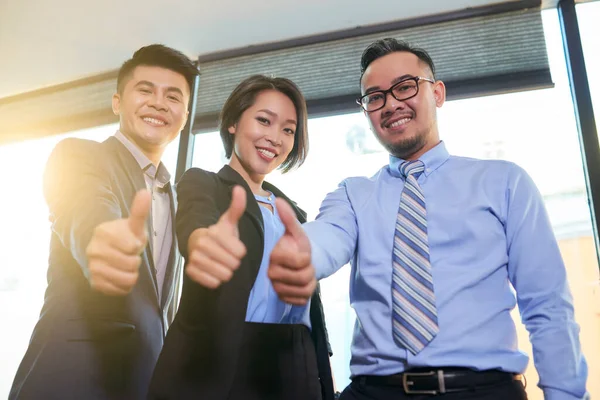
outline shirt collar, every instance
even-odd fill
[[[128,150],[130,152],[146,175],[157,181],[157,187],[164,188],[169,182],[171,177],[170,174],[162,162],[160,162],[157,168],[143,152],[130,140],[121,132],[117,131],[115,134],[115,138],[119,140]]]
[[[443,141],[440,141],[437,145],[428,151],[418,159],[423,162],[425,167],[424,174],[428,176],[443,164],[450,156]],[[399,168],[406,160],[390,155],[389,158],[389,168],[392,175],[396,177],[402,177]]]

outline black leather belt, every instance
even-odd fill
[[[429,394],[434,395],[439,394],[472,390],[478,387],[494,385],[515,380],[521,381],[522,375],[495,370],[478,371],[461,368],[441,368],[429,370],[412,370],[404,373],[386,376],[363,375],[354,377],[352,381],[357,381],[367,385],[380,386],[401,386],[406,394]]]

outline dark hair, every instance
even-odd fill
[[[169,47],[159,44],[153,44],[139,49],[133,54],[132,58],[123,63],[119,71],[117,81],[117,90],[121,94],[126,80],[136,67],[141,65],[148,66],[153,66],[165,68],[183,75],[187,82],[191,94],[195,78],[199,73],[198,69],[190,59],[182,53]]]
[[[297,124],[294,139],[294,145],[286,160],[281,164],[280,169],[285,173],[301,165],[305,160],[309,149],[307,129],[307,109],[305,100],[299,88],[291,80],[284,78],[269,77],[262,75],[253,75],[242,81],[229,96],[222,109],[219,118],[220,134],[225,149],[226,157],[230,158],[233,151],[234,135],[230,134],[228,129],[237,123],[245,111],[253,105],[258,94],[266,90],[276,90],[288,97],[295,106],[297,117]]]
[[[364,51],[361,58],[361,74],[360,79],[362,80],[365,71],[372,62],[379,58],[394,52],[408,52],[415,55],[424,63],[429,67],[435,80],[435,67],[432,59],[426,50],[416,47],[411,46],[408,42],[402,41],[392,38],[385,38],[376,41],[369,45]]]

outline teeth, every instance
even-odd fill
[[[410,121],[412,119],[410,118],[405,118],[400,120],[393,122],[395,123],[390,124],[389,127],[392,128],[398,127]]]
[[[150,123],[157,125],[165,125],[165,122],[160,120],[149,117],[144,117],[143,120]]]
[[[258,149],[259,152],[269,158],[273,158],[277,155],[276,154],[267,150],[263,149]]]

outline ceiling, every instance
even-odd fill
[[[101,1],[69,0],[0,0],[0,52],[3,56],[0,62],[0,98],[99,74],[116,69],[139,47],[152,43],[161,43],[177,48],[193,58],[208,53],[352,28],[463,10],[467,8],[484,6],[507,1],[493,0],[296,0],[142,0],[105,0]]]

